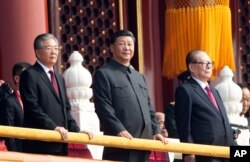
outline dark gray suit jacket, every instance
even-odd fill
[[[3,102],[3,107],[1,107],[2,110],[1,113],[4,113],[0,115],[3,117],[3,124],[9,126],[22,127],[23,125],[23,111],[21,106],[19,102],[15,93],[13,93],[7,97]],[[19,151],[19,153],[22,149],[22,140],[18,139],[10,138],[5,138],[5,143],[7,147],[8,151]]]
[[[144,77],[134,69],[126,67],[111,59],[109,63],[108,63],[98,70],[96,71],[93,82],[94,101],[97,114],[101,122],[102,127],[105,135],[110,135],[117,136],[118,133],[126,129],[133,137],[137,138],[141,138],[152,139],[153,135],[159,133],[160,131],[155,119],[155,113],[151,105]],[[110,158],[110,156],[115,156],[119,154],[117,149],[105,148],[104,153],[104,157],[105,159],[105,154],[109,154],[106,159],[115,160],[126,160],[122,157],[114,158]],[[124,153],[121,156],[128,158],[128,154],[131,155],[130,153]]]
[[[66,89],[63,77],[55,71],[55,75],[58,85],[60,93],[60,96],[57,95],[52,85],[52,84],[43,68],[36,62],[35,64],[23,72],[21,76],[20,83],[20,91],[24,107],[24,127],[43,129],[54,130],[56,126],[60,126],[64,127],[70,131],[77,132],[79,131],[79,127],[77,125],[70,112],[71,108],[66,93]],[[50,142],[46,142],[25,140],[23,143],[23,151],[26,152],[33,153],[56,154],[60,153],[64,154],[67,145],[62,143]]]
[[[217,91],[212,87],[210,88],[216,100],[219,107],[219,111],[212,103],[205,92],[197,82],[192,78],[191,78],[176,89],[175,96],[175,115],[177,127],[178,134],[181,142],[214,145],[225,146],[229,146],[234,144],[232,130],[229,123],[225,108],[221,99]],[[206,159],[207,162],[211,160]]]

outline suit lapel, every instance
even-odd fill
[[[190,78],[190,81],[193,88],[196,93],[208,104],[209,104],[212,109],[213,110],[217,113],[220,114],[220,110],[219,112],[213,103],[212,103],[208,97],[208,95],[206,93],[198,83],[192,78]],[[217,101],[219,100],[217,99],[219,98],[215,97],[216,102],[218,103],[219,107],[220,107],[219,103]],[[212,92],[214,94],[215,94],[213,89]]]
[[[210,101],[207,95],[204,91],[200,86],[199,84],[192,84],[193,87],[195,92],[208,104],[211,106],[213,106],[212,102]]]
[[[213,88],[211,88],[211,90],[219,107],[219,111],[222,115],[223,117],[227,116],[227,114],[224,108],[223,102],[220,102],[221,100],[219,95],[217,91]]]
[[[55,75],[58,85],[60,98],[63,100],[66,99],[62,97],[65,96],[61,94],[64,92],[63,85],[63,80],[62,79],[58,79],[60,78],[59,73],[55,71]],[[55,90],[54,92],[56,93]]]
[[[35,66],[38,71],[39,72],[41,77],[44,81],[45,83],[49,88],[58,100],[59,101],[61,101],[59,96],[57,94],[51,82],[43,68],[39,65],[40,64],[36,62]],[[61,91],[61,87],[59,83],[58,86]],[[56,79],[58,80],[57,77],[56,75]]]

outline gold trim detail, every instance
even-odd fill
[[[118,3],[119,7],[118,5],[119,13],[119,26],[121,30],[124,29],[124,25],[123,14],[123,0],[119,0],[119,5]]]
[[[137,33],[138,41],[138,55],[139,71],[140,73],[144,73],[144,64],[143,47],[143,36],[142,19],[142,0],[136,0],[136,8],[137,24],[137,31],[138,35]]]

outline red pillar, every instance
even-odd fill
[[[35,56],[33,48],[33,40],[37,35],[48,31],[48,27],[47,4],[47,0],[7,0],[5,1],[0,1],[0,20],[1,24],[0,27],[0,78],[1,78],[7,81],[12,81],[12,66],[17,62],[21,61],[25,61],[33,64],[35,60]]]
[[[159,0],[155,1],[151,0],[143,0],[142,7],[143,34],[144,62],[144,72],[148,86],[150,96],[153,104],[156,110],[156,111],[160,111],[163,112],[164,110],[162,82],[161,71],[161,60],[163,52],[162,50],[163,48],[163,44],[161,43],[163,39],[164,34],[162,34],[162,32],[163,28],[161,27],[165,24],[161,21],[161,17],[163,14],[165,9],[164,5],[162,6],[160,5],[164,4],[164,0]],[[169,88],[167,93],[171,93],[171,89]],[[164,98],[165,100],[165,95]]]

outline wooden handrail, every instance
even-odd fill
[[[55,131],[51,130],[34,129],[17,127],[1,126],[0,124],[0,137],[4,137],[17,138],[34,140],[49,141],[59,142],[72,143],[80,143],[106,146],[120,148],[125,148],[141,150],[151,150],[167,152],[175,152],[187,154],[191,154],[207,156],[229,158],[230,156],[230,147],[219,146],[205,145],[198,144],[182,143],[170,142],[165,145],[161,141],[153,140],[141,139],[135,138],[131,140],[121,137],[101,135],[96,135],[90,140],[86,134],[82,133],[75,133],[69,132],[68,140],[62,141],[59,133]]]

